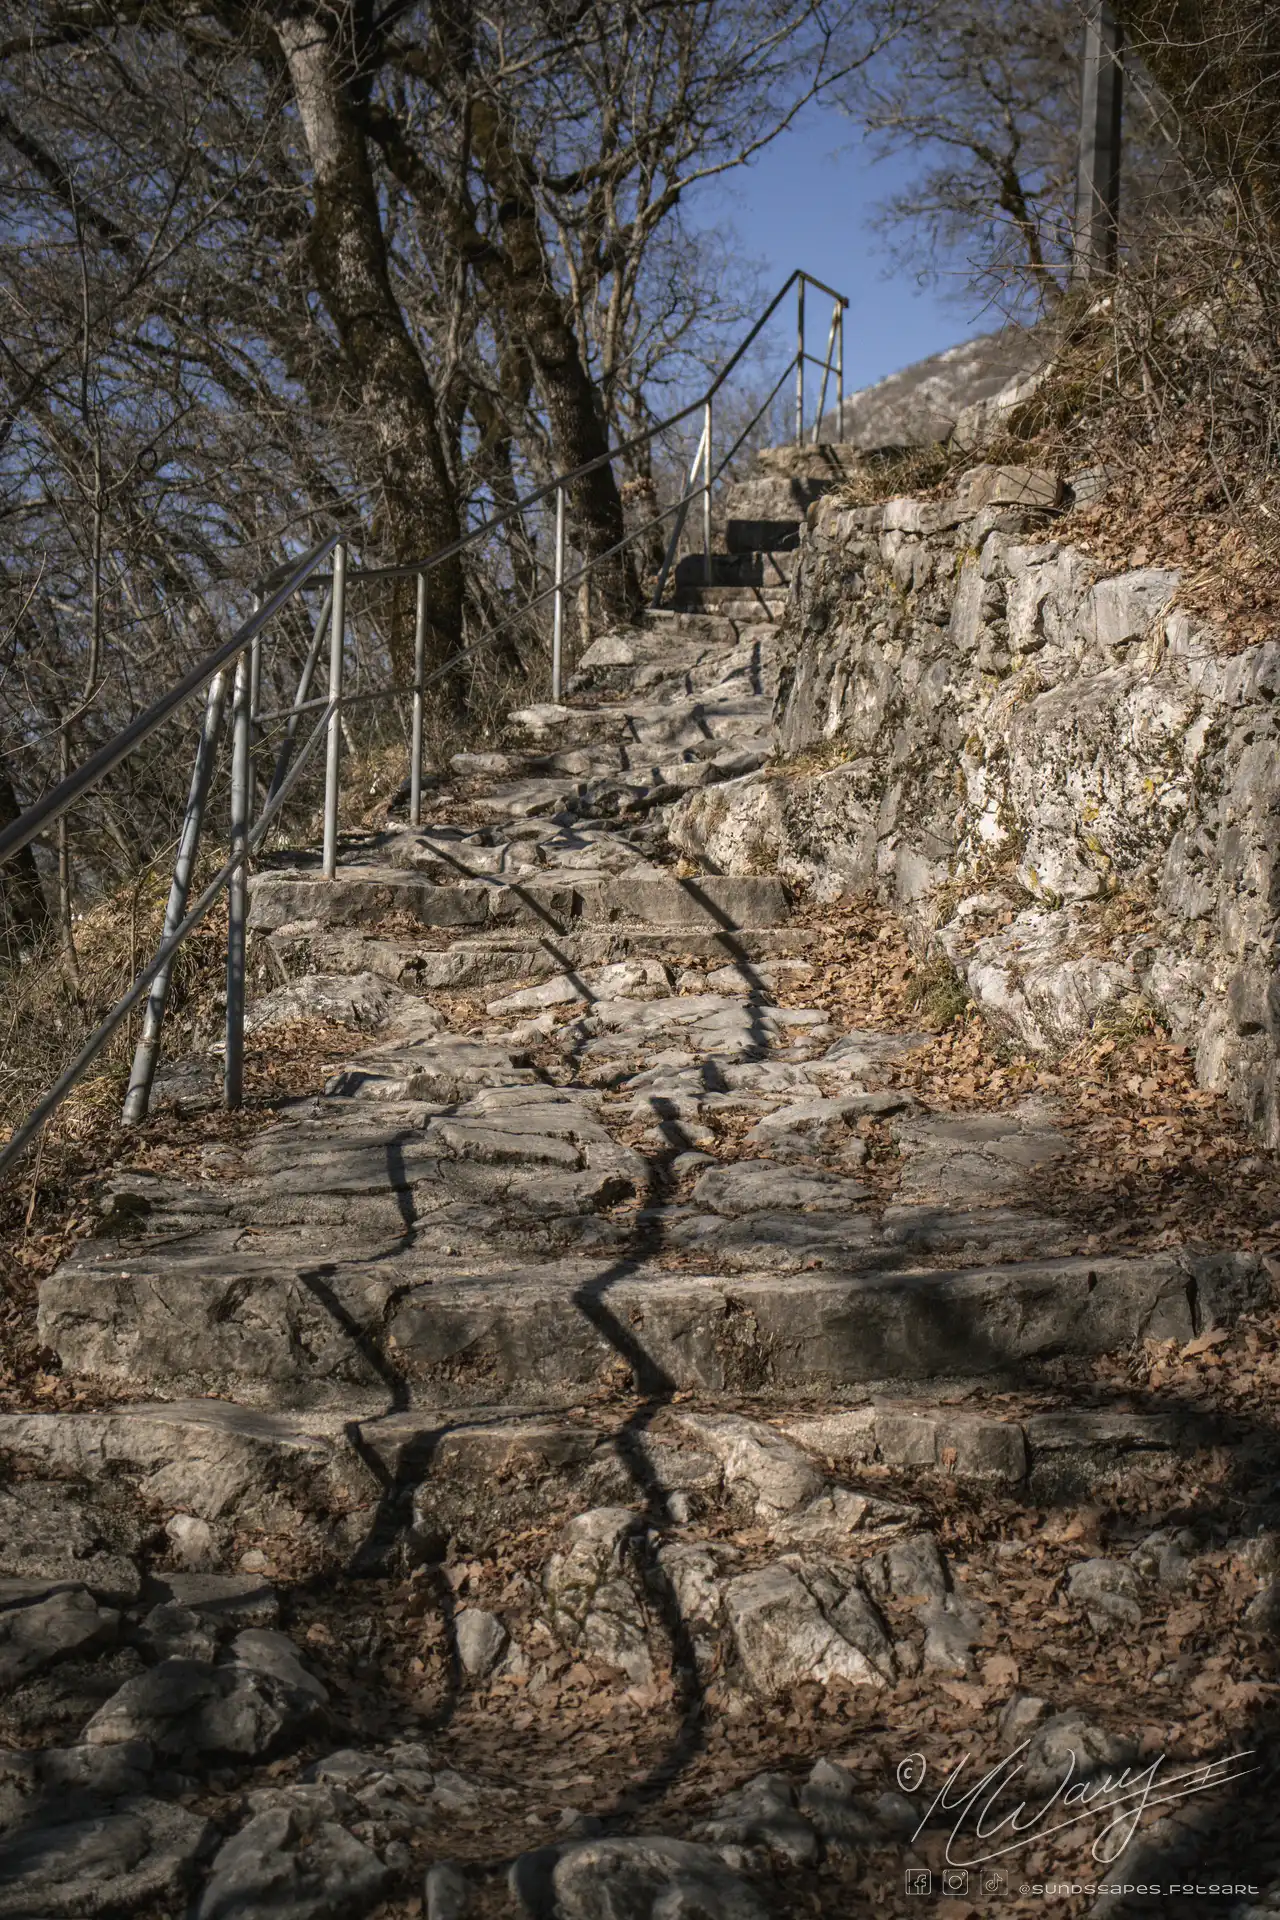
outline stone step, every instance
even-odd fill
[[[1081,1500],[1100,1483],[1167,1473],[1180,1456],[1221,1442],[1221,1421],[1182,1406],[1149,1413],[1103,1408],[987,1406],[977,1382],[961,1405],[909,1394],[817,1401],[767,1417],[715,1399],[662,1414],[637,1435],[629,1464],[623,1415],[608,1407],[477,1405],[461,1420],[449,1405],[402,1412],[278,1412],[223,1399],[158,1400],[69,1413],[0,1413],[0,1460],[7,1473],[110,1492],[117,1504],[125,1487],[152,1506],[178,1508],[227,1535],[246,1531],[299,1543],[301,1529],[342,1558],[373,1526],[390,1487],[396,1494],[400,1522],[450,1535],[464,1553],[484,1552],[517,1527],[546,1524],[612,1499],[636,1499],[638,1466],[649,1498],[695,1503],[703,1522],[734,1506],[736,1494],[771,1492],[779,1510],[814,1476],[879,1469],[907,1479],[939,1475],[1047,1503]],[[72,1529],[49,1545],[62,1564],[30,1568],[36,1578],[102,1580],[107,1569],[78,1561],[78,1543]]]
[[[680,586],[678,593],[678,603],[681,609],[692,612],[722,613],[740,622],[776,622],[780,620],[787,604],[788,590],[769,586],[744,588],[706,585],[690,583]]]
[[[772,715],[769,697],[744,693],[724,697],[650,702],[589,703],[576,705],[545,703],[513,711],[507,718],[506,735],[517,745],[543,751],[562,751],[605,743],[640,746],[652,751],[689,749],[712,739],[739,744],[769,735]]]
[[[856,446],[846,443],[831,441],[815,444],[808,442],[758,450],[755,461],[756,469],[761,478],[772,480],[786,479],[801,484],[818,483],[824,492],[857,474],[863,464],[863,458]]]
[[[1210,1323],[1229,1323],[1238,1305],[1242,1275],[1222,1263],[1173,1254],[1028,1260],[992,1267],[718,1274],[657,1268],[650,1255],[621,1246],[602,1259],[512,1260],[484,1271],[468,1258],[462,1220],[446,1253],[417,1246],[410,1186],[401,1185],[399,1207],[408,1238],[361,1257],[348,1204],[339,1244],[313,1229],[316,1250],[308,1259],[303,1226],[246,1236],[235,1228],[188,1234],[172,1248],[85,1243],[41,1287],[39,1331],[67,1368],[119,1394],[184,1395],[209,1391],[268,1408],[477,1407],[498,1399],[525,1405],[605,1393],[769,1396],[773,1402],[897,1383],[986,1378],[1025,1388],[1059,1356],[1103,1354],[1149,1338],[1189,1342]],[[421,1180],[435,1149],[391,1129],[386,1142],[317,1170],[323,1187],[375,1192],[390,1171],[400,1182]],[[317,1207],[281,1165],[275,1183],[289,1183],[298,1217],[315,1220]],[[530,1177],[549,1189],[567,1169],[550,1160]],[[452,1121],[446,1145],[463,1150]],[[587,1173],[586,1186],[603,1195],[600,1178]]]
[[[784,521],[794,524],[803,523],[808,507],[838,483],[839,475],[790,475],[758,471],[748,478],[732,484],[723,492],[720,504],[724,515],[745,520]]]
[[[780,543],[777,550],[760,549],[758,543],[746,544],[745,538],[736,542],[729,537],[730,551],[712,553],[712,585],[726,588],[771,590],[784,589],[789,585],[797,560],[798,532],[796,528],[795,535],[784,547]],[[706,584],[706,567],[703,555],[690,555],[679,560],[675,572],[675,590],[678,599],[690,588],[703,588]],[[735,523],[730,522],[730,535]]]
[[[790,916],[789,898],[784,884],[774,876],[680,878],[668,871],[567,876],[516,884],[484,878],[441,884],[389,867],[341,867],[331,882],[311,872],[276,870],[253,875],[250,885],[250,930],[264,934],[303,922],[331,928],[370,926],[399,915],[424,926],[469,931],[515,925],[539,927],[556,936],[584,926],[699,928],[726,932],[783,925]]]
[[[742,633],[741,623],[720,614],[664,608],[647,608],[636,618],[640,630],[672,638],[691,639],[708,644],[736,644]]]
[[[596,640],[583,656],[569,685],[570,696],[602,696],[606,698],[660,692],[675,699],[711,694],[714,688],[750,696],[773,695],[775,681],[771,627],[747,628],[731,642],[708,641],[647,628],[607,634]]]
[[[460,936],[432,949],[422,943],[361,932],[316,927],[296,931],[288,927],[269,935],[272,949],[285,976],[296,979],[317,971],[329,974],[375,974],[403,986],[425,990],[530,982],[573,969],[603,966],[635,956],[656,956],[672,964],[755,962],[805,955],[823,930],[816,928],[743,929],[732,933],[696,928],[654,928],[618,925],[603,929],[586,929],[561,935],[511,932],[481,937]]]

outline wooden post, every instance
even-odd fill
[[[1116,271],[1117,255],[1123,89],[1123,36],[1108,0],[1090,0],[1083,48],[1081,124],[1071,283],[1086,283]]]

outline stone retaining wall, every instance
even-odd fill
[[[1085,553],[1053,536],[1070,494],[1053,476],[1025,468],[974,468],[947,502],[898,499],[856,510],[829,496],[813,505],[781,636],[775,734],[780,760],[762,773],[693,794],[679,807],[672,839],[705,868],[726,873],[777,872],[826,896],[870,887],[902,908],[919,946],[946,953],[984,1009],[1032,1049],[1050,1051],[1078,1039],[1103,1010],[1140,996],[1194,1049],[1200,1083],[1228,1094],[1270,1145],[1280,1143],[1275,1058],[1280,996],[1276,957],[1278,806],[1276,691],[1280,690],[1280,646],[1268,642],[1225,656],[1215,633],[1178,606],[1178,573],[1147,567],[1109,576]]]

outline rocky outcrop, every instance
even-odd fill
[[[1048,343],[1041,333],[1010,326],[936,353],[844,398],[844,440],[863,452],[928,445],[953,439],[965,447],[979,444],[988,438],[1002,416],[1031,390],[1048,356]],[[836,439],[835,413],[824,417],[822,439]]]
[[[775,732],[780,764],[689,796],[677,807],[672,840],[712,873],[777,873],[826,897],[869,888],[899,905],[919,945],[947,957],[985,1011],[1030,1049],[1047,1052],[1078,1039],[1105,1008],[1145,1003],[1194,1049],[1200,1083],[1229,1096],[1270,1145],[1278,1142],[1276,895],[1280,885],[1275,695],[1280,683],[1280,647],[1268,642],[1225,656],[1212,633],[1178,606],[1178,574],[1147,566],[1109,575],[1083,550],[1055,537],[1055,517],[1072,496],[1054,476],[1027,469],[977,467],[947,500],[896,499],[857,510],[828,495],[813,506],[781,638]]]

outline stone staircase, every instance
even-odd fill
[[[882,1775],[884,1714],[902,1713],[912,1749],[966,1724],[1003,1750],[1022,1740],[1045,1782],[1072,1743],[1095,1765],[1119,1765],[1137,1737],[1122,1694],[1101,1711],[1064,1676],[1062,1641],[1088,1642],[1097,1674],[1195,1565],[1205,1613],[1229,1604],[1221,1541],[1159,1524],[1182,1468],[1220,1437],[1208,1415],[1107,1404],[1085,1385],[1091,1358],[1157,1339],[1188,1346],[1262,1297],[1258,1261],[1232,1249],[1104,1255],[1045,1201],[1046,1176],[1072,1149],[1048,1100],[968,1112],[922,1105],[900,1073],[935,1037],[871,1027],[858,1006],[805,1005],[823,932],[774,877],[691,873],[672,859],[663,820],[675,800],[761,766],[769,754],[774,626],[804,504],[829,479],[818,448],[731,498],[715,585],[678,581],[680,608],[595,639],[561,704],[513,712],[502,752],[459,754],[431,797],[431,825],[346,838],[332,883],[307,851],[280,857],[252,880],[252,940],[276,985],[251,1007],[253,1031],[312,1014],[363,1030],[326,1081],[238,1141],[210,1143],[198,1178],[139,1170],[114,1178],[104,1223],[42,1286],[40,1335],[95,1403],[73,1414],[0,1414],[0,1672],[5,1739],[34,1751],[11,1846],[0,1845],[0,1915],[142,1911],[225,1917],[354,1915],[421,1894],[427,1914],[761,1916],[904,1911],[902,1866],[937,1864],[917,1806]],[[1117,1512],[1105,1554],[1066,1527],[1036,1536],[1035,1509],[1103,1497]],[[582,1773],[571,1751],[604,1714],[611,1732]],[[57,1768],[80,1768],[79,1798],[48,1803]]]

